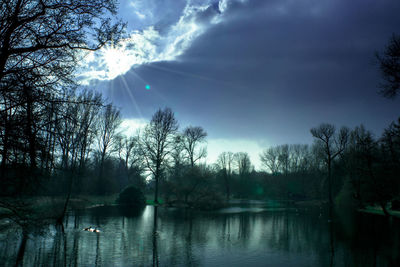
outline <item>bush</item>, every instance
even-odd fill
[[[335,199],[335,203],[337,207],[344,208],[348,207],[346,208],[356,209],[358,204],[356,200],[353,196],[353,189],[350,178],[346,177],[344,181],[344,183],[340,191],[337,195]]]
[[[392,210],[400,211],[400,199],[395,199],[391,201],[392,206],[391,207]]]
[[[116,203],[120,205],[130,206],[132,207],[141,208],[145,206],[146,202],[145,195],[141,192],[142,191],[134,186],[129,186],[124,189],[121,192],[116,200]]]
[[[222,208],[226,205],[223,198],[218,193],[212,192],[208,192],[208,193],[195,201],[191,203],[191,207],[201,210],[214,210]]]

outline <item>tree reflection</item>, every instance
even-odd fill
[[[119,265],[124,266],[203,266],[219,264],[231,264],[238,261],[244,265],[249,260],[260,266],[268,259],[273,266],[285,262],[289,265],[294,264],[300,266],[335,266],[342,263],[347,266],[399,266],[399,232],[398,221],[394,220],[391,224],[383,217],[376,217],[364,215],[354,215],[354,220],[345,220],[338,214],[328,223],[329,212],[328,207],[322,218],[319,211],[299,211],[247,213],[204,213],[187,210],[173,210],[157,207],[147,207],[148,216],[130,217],[117,216],[101,217],[97,220],[92,214],[77,215],[82,217],[78,219],[71,217],[64,233],[59,229],[49,227],[44,235],[33,232],[23,232],[2,234],[0,245],[0,262],[6,266],[80,266],[84,265],[99,266]],[[97,222],[101,223],[103,231],[99,234],[82,231],[82,224],[86,225]]]
[[[332,219],[333,219],[331,216],[331,223],[329,223],[330,245],[330,266],[333,267],[334,265],[335,252],[334,243],[334,233],[333,229],[334,225]],[[332,214],[331,215],[332,217]]]
[[[73,265],[71,266],[78,266],[79,248],[79,233],[75,233],[74,235],[73,244],[72,258],[71,262],[73,262]]]
[[[153,223],[153,232],[152,236],[153,252],[153,266],[159,266],[158,250],[157,243],[157,235],[158,237],[157,230],[158,211],[158,206],[156,205],[154,206]]]
[[[192,265],[193,254],[192,247],[193,238],[192,234],[193,230],[193,217],[189,215],[188,222],[187,222],[189,225],[188,233],[186,239],[186,247],[185,251],[186,257],[186,261],[187,265]]]
[[[15,266],[23,266],[23,260],[26,248],[26,244],[28,239],[28,233],[25,231],[22,232],[22,237],[20,245],[18,251],[16,262]]]

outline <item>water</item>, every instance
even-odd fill
[[[0,265],[14,266],[19,255],[19,264],[26,266],[282,266],[400,266],[400,223],[395,219],[389,220],[383,217],[367,215],[337,215],[333,223],[329,223],[325,213],[319,209],[293,209],[267,208],[258,202],[250,205],[239,205],[215,212],[197,212],[178,209],[147,206],[143,211],[137,214],[131,214],[121,211],[116,207],[100,208],[70,213],[65,222],[65,233],[51,226],[40,234],[29,233],[25,248],[21,250],[22,234],[14,231],[3,232],[0,236]],[[98,234],[81,230],[89,226],[97,227],[102,231]],[[156,223],[154,219],[155,211],[158,215]]]

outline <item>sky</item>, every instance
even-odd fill
[[[259,152],[268,147],[287,143],[311,144],[313,140],[309,130],[324,122],[340,126],[354,127],[361,124],[379,136],[385,127],[400,116],[400,99],[388,100],[378,94],[381,79],[374,55],[376,51],[382,51],[393,33],[400,34],[400,0],[253,0],[121,0],[118,16],[127,23],[127,36],[118,46],[108,47],[87,56],[80,79],[82,84],[100,91],[121,110],[125,120],[123,126],[129,134],[146,123],[158,108],[170,107],[174,111],[182,129],[188,125],[201,126],[207,131],[208,154],[207,163],[213,163],[222,151],[248,152],[256,169],[260,169]]]

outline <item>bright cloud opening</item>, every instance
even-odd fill
[[[210,0],[199,3],[194,1],[188,1],[185,6],[176,22],[161,29],[153,25],[146,27],[142,30],[135,30],[129,33],[129,37],[121,41],[118,46],[112,47],[109,46],[91,53],[82,61],[81,72],[79,79],[82,84],[88,84],[93,80],[112,80],[121,75],[125,74],[133,67],[152,62],[176,60],[185,50],[189,48],[194,40],[206,31],[208,27],[221,21],[219,18],[226,9],[227,5],[227,0],[222,0],[218,2],[221,9],[215,10],[215,1]],[[139,5],[130,4],[133,15],[144,21],[148,17],[154,17],[152,14],[154,6],[149,3],[147,6],[148,10],[144,9],[145,5],[142,3]]]
[[[120,132],[124,135],[128,137],[134,136],[136,135],[138,131],[142,130],[147,124],[149,122],[144,119],[124,119],[121,124],[120,127]]]
[[[207,156],[207,164],[216,163],[219,155],[223,152],[234,152],[232,153],[241,152],[246,152],[249,154],[251,162],[254,166],[256,170],[261,170],[262,166],[259,156],[265,147],[260,146],[260,144],[256,141],[244,139],[210,139],[206,142],[208,143],[207,148],[208,155]]]

